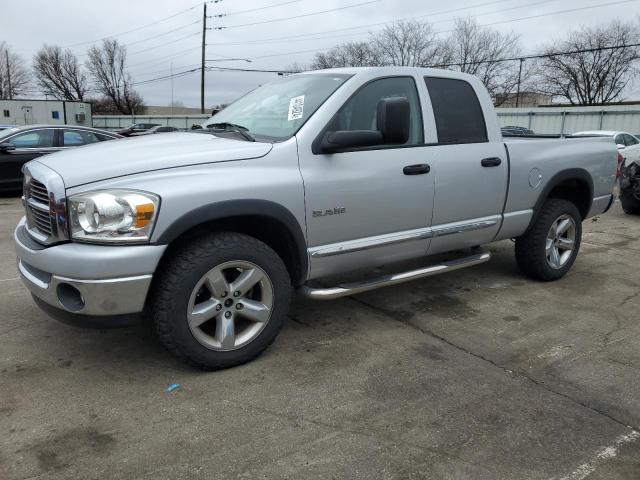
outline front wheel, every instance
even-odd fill
[[[196,239],[184,246],[168,260],[159,273],[159,280],[155,286],[152,298],[152,314],[159,340],[175,355],[193,365],[208,370],[227,368],[252,360],[271,344],[279,332],[286,318],[291,294],[290,278],[282,260],[269,246],[250,236],[236,233],[219,233]]]
[[[575,204],[567,200],[551,198],[545,202],[538,216],[526,234],[516,239],[515,251],[517,263],[522,271],[528,276],[535,279],[545,281],[553,281],[561,278],[569,271],[575,260],[580,247],[582,230],[581,216]]]

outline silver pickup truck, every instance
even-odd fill
[[[498,240],[515,238],[515,259],[524,274],[544,282],[559,279],[572,267],[581,243],[581,221],[610,208],[617,163],[616,145],[608,138],[503,140],[489,95],[477,78],[460,73],[428,69],[397,67],[328,70],[292,75],[256,89],[211,118],[200,133],[175,133],[114,141],[55,154],[25,165],[24,199],[26,215],[15,231],[19,273],[39,306],[56,319],[83,325],[122,325],[143,317],[151,320],[161,342],[178,357],[206,370],[238,365],[257,356],[275,339],[285,320],[293,288],[313,299],[331,299],[487,262],[491,255],[478,247]],[[376,267],[438,254],[432,265],[372,277]],[[355,278],[344,284],[332,279],[348,274]]]

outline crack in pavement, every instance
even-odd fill
[[[497,363],[491,359],[480,354],[469,350],[452,342],[445,338],[431,331],[400,318],[391,311],[378,307],[358,298],[353,297],[349,297],[352,301],[365,306],[371,309],[420,332],[441,341],[454,348],[490,364],[495,367],[500,369],[509,374],[515,374],[542,388],[550,393],[559,396],[608,419],[624,427],[636,431],[640,430],[640,427],[636,425],[629,425],[623,421],[615,417],[607,412],[587,404],[569,395],[554,389],[542,381],[535,378],[523,371],[509,369]]]

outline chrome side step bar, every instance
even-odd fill
[[[318,300],[330,300],[360,293],[379,288],[399,284],[418,279],[437,275],[484,263],[490,260],[491,256],[490,252],[483,252],[473,255],[410,271],[385,275],[365,281],[349,283],[327,288],[315,288],[304,285],[298,291],[305,297]]]

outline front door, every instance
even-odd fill
[[[476,246],[492,241],[500,229],[508,182],[508,159],[503,143],[497,139],[489,140],[482,108],[474,89],[468,82],[459,79],[428,77],[425,80],[437,129],[438,143],[430,148],[431,162],[436,184],[432,225],[432,238],[429,254]]]
[[[22,183],[22,166],[29,161],[40,156],[59,150],[57,146],[56,134],[56,130],[51,128],[25,131],[18,133],[10,137],[3,139],[3,143],[8,143],[13,145],[16,149],[0,152],[0,188],[4,190],[17,190],[21,189]]]
[[[361,148],[334,154],[300,153],[300,165],[305,187],[307,230],[311,269],[310,277],[315,278],[334,273],[384,264],[424,255],[428,247],[428,228],[432,211],[434,181],[425,164],[422,117],[419,98],[414,77],[403,76],[377,79],[363,85],[346,102],[327,126],[327,131],[350,130],[376,130],[377,103],[383,98],[406,97],[410,102],[411,124],[409,139],[404,145]]]

